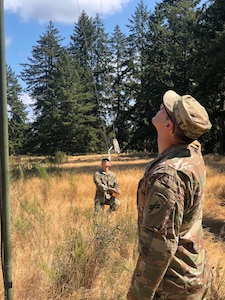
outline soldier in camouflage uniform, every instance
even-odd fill
[[[171,300],[199,300],[206,299],[205,295],[210,283],[211,269],[202,240],[202,210],[205,188],[206,172],[200,145],[196,139],[212,127],[206,111],[192,96],[188,95],[181,96],[169,89],[163,96],[163,103],[152,121],[157,131],[158,157],[148,164],[143,178],[139,182],[137,197],[138,218],[139,255],[136,267],[134,271],[130,288],[127,296],[128,300],[166,299]]]
[[[111,212],[117,210],[120,204],[120,201],[115,197],[120,194],[119,183],[118,185],[117,179],[115,174],[109,170],[111,163],[109,158],[106,157],[102,159],[101,165],[101,169],[98,171],[94,173],[93,179],[96,186],[96,192],[94,200],[94,203],[95,211],[103,211],[105,205],[109,205],[109,210],[107,211]]]

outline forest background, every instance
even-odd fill
[[[158,109],[164,92],[169,89],[173,89],[180,94],[191,94],[207,108],[213,128],[201,140],[203,153],[225,153],[225,53],[224,49],[225,39],[225,4],[223,0],[207,1],[200,5],[200,1],[163,0],[157,4],[153,12],[149,12],[143,1],[139,1],[133,14],[127,21],[128,33],[123,33],[118,24],[112,33],[106,32],[103,22],[98,14],[94,18],[89,16],[83,11],[71,31],[69,46],[62,46],[64,38],[50,20],[45,32],[40,36],[33,48],[27,63],[22,63],[22,72],[17,76],[9,65],[7,68],[7,91],[9,126],[9,147],[10,155],[53,155],[59,151],[69,155],[104,153],[110,148],[113,137],[118,140],[122,151],[155,152],[156,148],[155,132],[151,124],[151,119]],[[33,100],[33,118],[29,119],[27,108],[21,100],[22,87],[19,83],[18,78],[26,83],[26,91]]]

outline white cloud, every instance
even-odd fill
[[[13,39],[11,36],[9,36],[5,38],[5,45],[6,47],[10,45],[12,43]]]
[[[97,12],[102,16],[106,17],[107,15],[111,15],[117,12],[122,10],[123,8],[130,0],[66,0],[62,1],[50,0],[4,0],[4,8],[8,11],[19,15],[23,21],[35,20],[41,23],[49,22],[51,20],[54,22],[69,24],[75,23],[83,10],[89,16],[95,16]]]
[[[27,94],[22,94],[20,97],[21,100],[25,105],[30,106],[32,103],[33,105],[33,99]]]

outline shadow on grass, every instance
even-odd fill
[[[225,224],[224,220],[218,220],[206,217],[204,217],[203,220],[203,226],[209,230],[209,232],[213,233],[217,238],[223,240],[221,241],[225,241]]]
[[[80,160],[75,158],[74,160],[66,163],[61,164],[47,163],[43,162],[43,160],[37,163],[33,163],[29,165],[29,168],[25,163],[24,165],[16,164],[12,166],[10,172],[12,178],[17,179],[22,177],[25,179],[35,177],[39,177],[39,172],[37,166],[41,165],[41,167],[45,169],[49,175],[58,176],[65,174],[81,174],[79,173],[88,174],[92,174],[96,171],[100,169],[100,161],[98,166],[89,165],[97,159],[84,159]],[[148,161],[150,162],[152,159],[154,157],[149,155],[141,158],[139,157],[120,157],[113,160],[111,169],[113,172],[140,169],[144,171],[147,165]],[[78,165],[82,162],[87,164],[84,166]]]

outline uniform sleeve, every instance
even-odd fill
[[[96,186],[96,189],[99,191],[103,192],[107,191],[108,187],[107,185],[102,183],[101,176],[99,172],[95,172],[93,176],[93,180]]]
[[[119,186],[116,175],[114,173],[113,176],[113,188],[115,188],[119,190]]]
[[[143,209],[141,221],[139,225],[139,256],[135,271],[134,272],[130,290],[128,294],[128,299],[135,300],[153,299],[156,291],[161,282],[174,255],[178,246],[178,238],[180,227],[182,222],[184,205],[184,188],[180,180],[176,176],[167,174],[157,174],[157,177],[146,180],[144,191],[146,200],[146,203]]]

